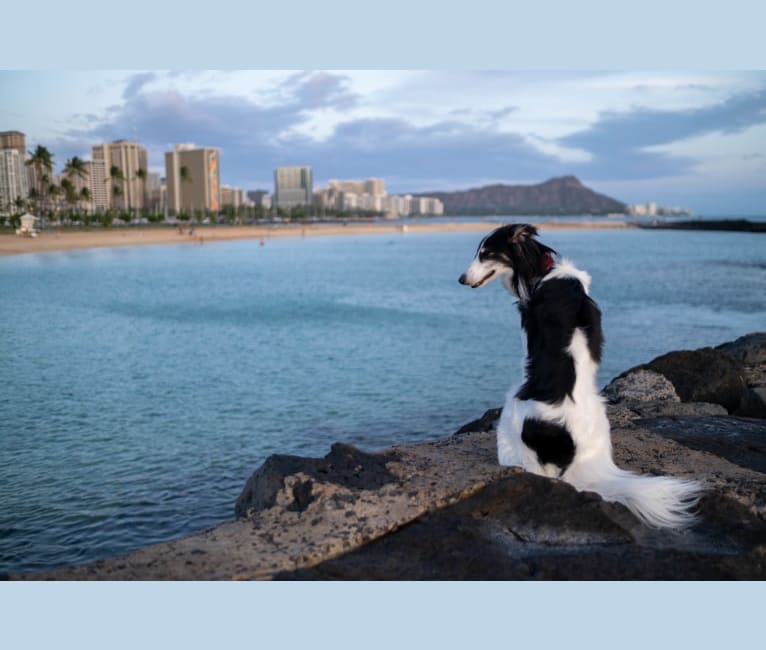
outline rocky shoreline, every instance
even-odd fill
[[[597,494],[577,492],[567,483],[496,465],[494,429],[500,409],[493,409],[444,439],[368,453],[337,442],[323,459],[274,455],[252,474],[235,505],[236,519],[195,535],[82,566],[67,567],[47,573],[10,576],[15,579],[51,580],[380,579],[594,579],[766,579],[766,333],[755,333],[715,348],[670,353],[619,375],[606,388],[616,463],[629,470],[698,479],[706,486],[695,527],[680,533],[647,529],[622,505],[604,502]]]

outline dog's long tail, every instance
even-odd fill
[[[578,472],[564,478],[578,489],[596,492],[606,500],[622,503],[641,520],[651,527],[681,529],[693,524],[695,517],[693,510],[701,497],[703,489],[698,482],[668,477],[641,475],[620,469],[610,461],[607,465],[603,465],[595,470],[591,468],[586,471]]]

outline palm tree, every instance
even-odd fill
[[[185,183],[191,183],[193,182],[188,166],[181,166],[179,169],[179,174],[181,186]],[[183,202],[182,200],[180,208],[183,209]],[[193,206],[189,207],[193,210]]]
[[[83,187],[80,191],[80,201],[86,205],[86,208],[80,216],[83,223],[86,227],[89,226],[90,222],[92,218],[92,214],[90,210],[92,196],[90,191],[88,187]]]
[[[70,218],[73,216],[75,209],[80,199],[80,195],[72,182],[68,177],[61,180],[60,187],[63,192],[65,201],[70,207]]]
[[[60,217],[58,214],[58,204],[63,193],[63,189],[54,183],[50,183],[48,187],[47,193],[51,200],[51,207],[57,219],[60,224]]]
[[[139,167],[135,174],[135,179],[139,181],[141,185],[141,197],[144,199],[141,201],[142,207],[146,208],[146,197],[145,188],[147,176],[147,173],[145,169]]]
[[[85,161],[78,157],[75,156],[67,160],[64,169],[64,173],[70,180],[74,177],[84,180],[89,174]]]
[[[77,195],[77,191],[75,187],[71,182],[75,179],[84,180],[89,176],[89,171],[85,161],[75,156],[65,162],[64,173],[71,185],[71,189],[66,189],[63,180],[61,183],[62,188],[64,188],[67,198],[67,202],[71,202],[69,199]],[[80,203],[83,199],[79,198],[74,202],[75,205]]]
[[[43,206],[53,168],[53,154],[44,146],[38,144],[34,151],[29,153],[30,157],[24,164],[33,168],[35,172],[36,198],[39,202],[38,211],[41,211]]]
[[[114,197],[119,197],[123,195],[122,186],[125,180],[124,174],[120,168],[115,165],[111,165],[109,172],[109,176],[105,179],[105,183],[113,182],[111,183],[119,182],[121,185],[114,185],[112,195]]]

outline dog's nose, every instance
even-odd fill
[[[467,284],[466,280],[466,276],[464,272],[458,279],[459,283],[464,285]]]

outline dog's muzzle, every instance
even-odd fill
[[[468,280],[467,273],[463,273],[458,280],[460,284],[469,286],[472,288],[476,288],[480,287],[484,284],[491,278],[495,275],[495,271],[496,270],[492,269],[485,275],[479,280],[475,282],[471,282]]]

